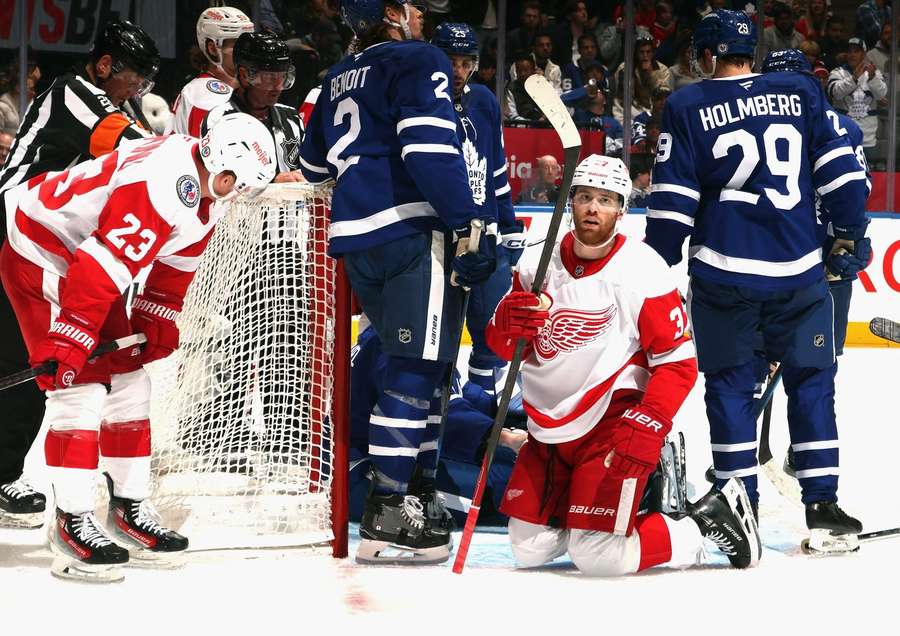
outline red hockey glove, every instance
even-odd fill
[[[655,415],[652,411],[646,410],[639,405],[625,411],[612,438],[613,449],[605,460],[611,474],[621,479],[634,478],[640,480],[649,476],[653,471],[659,459],[661,448],[666,435],[672,428],[671,422]]]
[[[179,346],[179,330],[175,322],[182,307],[183,299],[169,293],[148,289],[142,294],[137,296],[133,302],[131,322],[132,328],[135,333],[143,333],[147,339],[140,362],[144,364],[167,357]]]
[[[532,293],[523,291],[514,291],[503,297],[496,308],[493,320],[496,327],[503,336],[511,340],[523,337],[530,341],[534,338],[549,318],[549,312],[541,307],[541,300]]]
[[[90,354],[98,344],[98,330],[90,323],[73,312],[63,310],[52,324],[46,340],[38,346],[30,361],[33,368],[48,362],[57,362],[57,368],[55,374],[39,374],[35,379],[41,389],[46,391],[70,387],[83,368]]]

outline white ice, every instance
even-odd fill
[[[127,570],[124,583],[104,586],[61,581],[51,577],[43,530],[0,530],[0,635],[16,635],[45,629],[74,634],[313,634],[337,628],[361,627],[401,636],[438,633],[474,634],[503,629],[510,636],[535,633],[662,634],[900,634],[897,588],[900,538],[866,543],[856,555],[816,558],[801,554],[797,545],[805,535],[802,508],[785,500],[760,476],[763,555],[759,568],[735,572],[720,555],[709,565],[687,570],[658,568],[633,576],[611,580],[585,579],[565,559],[540,570],[516,570],[503,532],[478,532],[463,575],[454,575],[448,565],[421,568],[367,567],[304,550],[267,550],[190,553],[187,565],[179,571]],[[840,505],[864,522],[865,531],[900,526],[896,466],[900,427],[900,392],[894,394],[900,351],[893,349],[849,349],[839,364],[837,406],[841,443]],[[702,476],[711,459],[700,382],[675,421],[687,437],[688,478],[700,494],[707,488]],[[772,448],[780,462],[787,445],[784,393],[779,388],[774,405]],[[37,441],[26,468],[36,487],[48,488],[41,468],[42,440]]]

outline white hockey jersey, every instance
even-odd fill
[[[587,261],[576,256],[571,232],[555,248],[544,284],[544,293],[552,299],[549,321],[526,350],[522,369],[524,401],[530,434],[540,442],[555,444],[576,440],[590,431],[603,417],[616,390],[628,389],[643,392],[641,406],[671,421],[692,387],[697,375],[694,345],[686,331],[687,318],[669,267],[648,245],[618,234],[611,253],[601,260]],[[492,320],[486,330],[486,341],[499,356],[511,359],[516,343],[501,334]],[[513,291],[530,290],[537,263],[525,264],[513,280]]]
[[[77,292],[77,303],[85,313],[97,313],[92,305],[121,295],[144,268],[153,267],[150,277],[156,278],[156,285],[182,298],[195,271],[215,223],[225,210],[225,206],[210,206],[208,200],[202,200],[197,170],[192,157],[197,140],[183,135],[171,135],[121,143],[116,151],[61,172],[45,173],[7,191],[5,196],[9,245],[20,255],[52,275],[67,279],[66,296],[71,297]]]
[[[201,125],[208,112],[217,107],[227,103],[230,99],[233,91],[229,85],[207,73],[203,73],[186,84],[176,99],[173,109],[173,115],[166,127],[165,134],[177,133],[199,138]]]

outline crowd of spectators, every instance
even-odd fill
[[[426,31],[442,21],[468,21],[479,35],[481,50],[478,69],[470,81],[495,88],[498,71],[505,89],[501,105],[507,120],[540,125],[544,116],[524,91],[524,80],[534,72],[543,75],[559,91],[578,125],[602,130],[606,136],[606,153],[619,156],[624,150],[625,84],[630,81],[632,99],[630,110],[630,151],[637,155],[653,155],[666,96],[700,79],[691,59],[691,38],[694,26],[707,12],[720,8],[739,8],[755,14],[755,3],[763,10],[763,28],[759,35],[761,53],[798,47],[808,58],[834,107],[859,121],[865,133],[864,146],[872,150],[878,142],[888,102],[886,77],[890,54],[891,10],[889,0],[866,0],[852,13],[832,13],[830,0],[643,0],[635,0],[634,66],[630,78],[626,76],[624,3],[598,0],[508,0],[507,29],[505,33],[504,68],[497,69],[498,31],[496,1],[424,0],[428,8]],[[289,45],[298,77],[293,88],[282,93],[281,102],[298,106],[310,90],[318,85],[328,68],[349,51],[353,35],[340,16],[340,0],[258,0],[231,0],[227,3],[253,15],[259,29],[273,31]],[[18,125],[18,66],[15,62],[0,70],[0,130],[14,134]],[[161,85],[157,90],[162,99],[148,100],[147,114],[155,128],[164,103],[171,105],[179,89],[189,77],[185,68],[172,91]],[[192,19],[209,3],[202,0],[187,0],[179,10]],[[189,55],[193,75],[203,70],[206,59],[195,46]],[[31,99],[41,77],[40,66],[29,64],[28,85]]]

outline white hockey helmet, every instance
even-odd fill
[[[236,39],[244,32],[254,32],[254,25],[250,18],[239,9],[231,7],[211,7],[202,12],[197,22],[196,29],[198,45],[206,58],[214,65],[220,68],[223,63],[221,49],[225,40]],[[218,59],[211,58],[207,52],[206,43],[208,39],[214,42],[219,52]]]
[[[579,163],[575,170],[572,183],[572,193],[579,186],[588,186],[612,191],[622,196],[622,211],[626,212],[628,199],[632,189],[632,183],[626,166],[620,159],[594,154],[587,157]]]
[[[233,194],[216,199],[227,200],[237,196],[245,196],[252,197],[259,194],[272,180],[276,173],[276,151],[272,135],[265,125],[257,119],[245,113],[234,112],[225,115],[210,128],[202,137],[199,145],[201,158],[209,174],[209,190],[213,193],[212,182],[214,177],[225,170],[235,173],[236,179]]]

